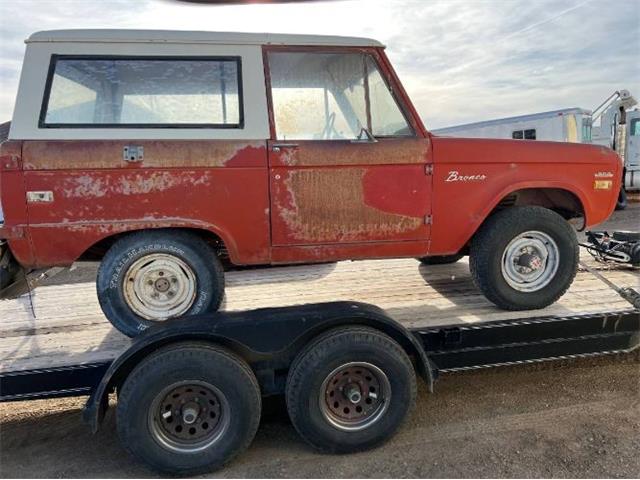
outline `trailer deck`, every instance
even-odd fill
[[[222,309],[230,311],[345,300],[373,303],[386,310],[390,316],[410,329],[426,329],[460,324],[477,325],[487,322],[556,316],[560,317],[629,311],[630,305],[588,272],[580,271],[571,288],[557,303],[545,309],[536,311],[511,312],[500,310],[487,301],[474,286],[465,259],[453,265],[424,266],[412,259],[362,261],[235,271],[227,273],[227,294]],[[34,317],[28,296],[0,302],[0,373],[95,364],[111,361],[129,346],[130,340],[112,328],[101,312],[96,295],[94,282],[38,287],[33,294]],[[600,271],[610,280],[621,286],[640,287],[640,272],[629,268],[620,267]],[[587,254],[583,252],[582,259],[596,265]]]

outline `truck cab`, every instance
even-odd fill
[[[576,271],[578,246],[569,220],[583,226],[601,222],[612,213],[621,170],[615,154],[602,147],[533,142],[442,138],[427,132],[380,43],[372,39],[295,35],[111,30],[42,31],[29,37],[9,139],[0,146],[0,193],[5,219],[1,229],[4,284],[17,281],[19,267],[25,271],[67,266],[84,259],[101,261],[97,281],[98,298],[109,321],[130,336],[165,318],[218,310],[224,295],[224,267],[231,265],[265,265],[415,256],[425,263],[452,261],[468,254],[474,278],[487,297],[503,309],[541,308],[556,300],[568,287]]]

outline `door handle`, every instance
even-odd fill
[[[296,143],[275,143],[273,144],[272,145],[272,151],[277,152],[281,150],[283,148],[296,148],[300,145]]]

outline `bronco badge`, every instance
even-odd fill
[[[459,171],[450,171],[445,181],[448,182],[455,182],[459,181],[461,182],[478,181],[482,181],[486,179],[486,174],[464,175],[460,175]]]

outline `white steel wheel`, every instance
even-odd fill
[[[130,266],[123,278],[123,291],[125,300],[130,309],[137,315],[147,320],[161,321],[182,315],[188,311],[195,301],[197,290],[197,280],[193,269],[179,257],[164,253],[155,253],[141,257]]]
[[[512,239],[506,247],[502,256],[501,268],[502,276],[509,286],[520,292],[535,292],[544,288],[552,282],[559,268],[560,256],[558,245],[548,234],[538,231],[526,231]]]

